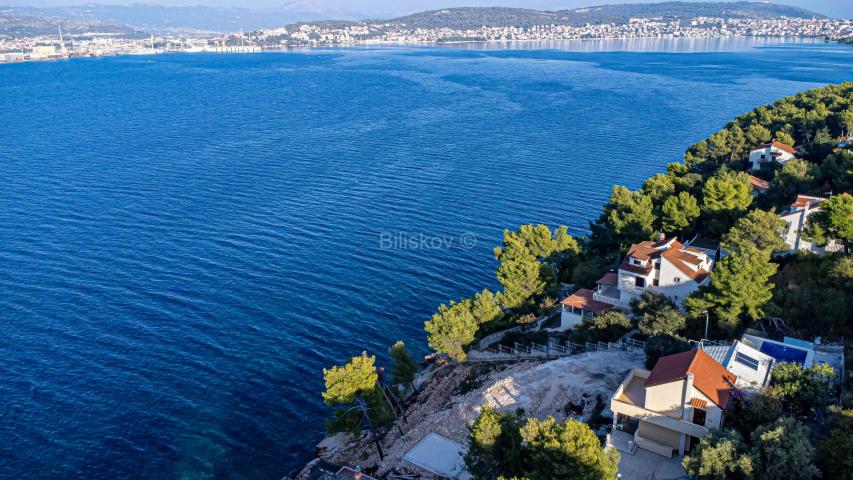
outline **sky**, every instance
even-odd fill
[[[604,4],[627,3],[647,3],[655,0],[295,0],[115,0],[0,0],[0,5],[29,6],[43,6],[76,5],[88,3],[117,4],[143,3],[176,6],[201,5],[216,6],[229,6],[265,8],[290,3],[306,4],[312,11],[342,11],[374,13],[404,14],[440,8],[464,6],[502,6],[554,10]],[[830,16],[841,18],[853,18],[853,0],[779,0],[774,3],[797,6]]]

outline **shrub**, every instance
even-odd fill
[[[751,477],[757,480],[808,480],[819,476],[820,472],[814,464],[814,449],[809,440],[809,432],[807,427],[793,418],[788,417],[777,419],[774,423],[758,428],[752,435],[752,450],[750,454],[753,470]]]
[[[813,364],[809,369],[797,363],[781,363],[774,368],[770,388],[771,393],[781,400],[785,409],[794,414],[805,415],[828,404],[835,393],[836,376],[834,370],[831,366],[820,363]]]
[[[721,480],[745,478],[752,470],[752,462],[748,452],[747,447],[739,433],[732,430],[723,431],[713,430],[710,434],[701,440],[696,449],[683,459],[683,464],[689,476],[695,479]]]

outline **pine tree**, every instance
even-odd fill
[[[543,295],[548,289],[550,282],[555,282],[555,275],[552,268],[548,265],[542,264],[531,256],[502,261],[497,270],[498,281],[504,288],[497,296],[499,303],[506,308],[523,312],[532,309],[535,305],[536,297]]]
[[[710,285],[702,287],[685,300],[685,305],[693,315],[700,316],[703,311],[707,310],[716,316],[720,322],[719,326],[725,331],[732,332],[738,327],[743,318],[757,320],[764,316],[764,308],[771,301],[773,285],[768,279],[776,272],[777,266],[770,262],[770,251],[762,251],[751,245],[743,245],[738,252],[730,254],[722,259],[711,273]]]
[[[478,328],[478,324],[471,311],[469,300],[458,303],[451,301],[449,305],[440,305],[438,313],[434,314],[430,320],[425,323],[425,329],[428,334],[428,345],[439,353],[444,353],[459,361],[463,361],[468,358],[465,349],[474,339]]]
[[[680,232],[684,230],[694,222],[700,215],[700,209],[697,200],[689,192],[681,192],[676,196],[671,196],[663,203],[662,210],[661,227],[664,232],[671,233]]]
[[[696,449],[683,459],[683,464],[690,478],[706,480],[723,480],[745,478],[752,470],[752,461],[748,454],[747,447],[740,434],[734,431],[729,430],[724,432],[714,431],[709,435],[702,439]]]
[[[820,472],[814,464],[814,449],[809,439],[809,431],[807,427],[792,417],[782,417],[772,424],[758,428],[752,435],[752,441],[753,447],[750,455],[753,471],[750,478],[757,480],[809,480],[819,476]]]
[[[479,325],[491,323],[499,320],[503,317],[503,313],[498,303],[496,295],[487,289],[485,289],[481,292],[474,295],[471,305],[472,314]]]
[[[746,247],[753,246],[762,251],[775,252],[785,248],[784,235],[788,224],[773,211],[755,210],[750,212],[744,217],[738,220],[734,226],[722,237],[721,245],[727,252],[735,253]]]
[[[707,227],[711,234],[718,235],[728,230],[735,221],[746,212],[753,199],[748,175],[742,172],[737,172],[723,169],[705,182],[702,192],[702,212],[706,216],[708,225]]]
[[[815,166],[805,160],[795,158],[788,161],[781,168],[775,172],[774,176],[770,182],[770,186],[767,195],[772,204],[781,207],[787,205],[798,194],[807,192],[814,179],[815,174],[817,170]]]
[[[605,453],[594,432],[584,423],[571,419],[558,424],[552,417],[543,421],[529,417],[521,432],[525,452],[525,478],[532,480],[566,479],[587,480],[598,480],[616,477],[619,455],[614,448]]]
[[[654,234],[654,226],[657,220],[654,211],[652,198],[640,192],[631,191],[622,186],[614,186],[609,201],[598,220],[590,225],[592,232],[591,242],[593,248],[603,253],[608,253],[624,249],[631,244],[641,241],[650,240]]]
[[[389,348],[389,353],[394,361],[391,371],[391,380],[393,385],[409,385],[414,392],[415,388],[413,381],[419,368],[418,364],[413,358],[406,348],[404,342],[401,340],[396,342],[393,346]]]
[[[757,123],[750,124],[745,133],[746,141],[750,146],[754,147],[767,142],[771,140],[771,131]]]
[[[513,413],[500,413],[492,407],[484,406],[478,418],[471,427],[468,437],[468,449],[464,458],[466,466],[470,474],[477,480],[492,480],[502,475],[519,475],[523,466],[522,461],[522,442],[520,432],[523,417],[523,413],[520,409]]]
[[[334,366],[330,369],[323,370],[325,384],[326,388],[322,395],[324,402],[328,405],[337,407],[332,418],[327,421],[327,429],[329,433],[346,431],[356,435],[366,426],[375,433],[377,428],[391,423],[393,415],[378,386],[378,375],[375,365],[375,357],[363,352],[361,356],[354,357],[342,366]]]

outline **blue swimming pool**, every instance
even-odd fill
[[[772,357],[780,362],[798,363],[804,365],[807,357],[807,352],[799,348],[765,341],[761,344],[760,351]]]

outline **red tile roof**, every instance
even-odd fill
[[[671,263],[681,272],[699,284],[708,276],[709,272],[701,268],[695,270],[688,265],[699,266],[703,262],[696,256],[681,250],[672,248],[663,253],[661,256]]]
[[[618,274],[614,272],[606,272],[600,279],[596,281],[596,284],[603,285],[614,285],[614,286],[618,284]]]
[[[793,155],[796,155],[796,151],[793,147],[775,140],[768,144],[763,144],[756,147],[751,150],[752,151],[760,150],[765,149],[771,147],[784,151]]]
[[[818,197],[802,195],[798,195],[795,201],[791,206],[791,208],[805,208],[806,206],[810,206],[814,204],[819,203],[827,199],[823,197]]]
[[[750,175],[749,178],[752,187],[756,190],[765,190],[769,189],[769,183],[766,181],[757,177]]]
[[[723,409],[727,407],[730,396],[730,391],[736,380],[736,376],[726,370],[723,366],[702,350],[698,349],[663,357],[658,360],[645,383],[646,387],[658,385],[684,380],[689,372],[693,374],[693,386],[712,401]]]
[[[659,251],[654,247],[655,243],[650,241],[640,242],[641,243],[633,244],[629,249],[627,255],[635,258],[639,260],[647,260],[651,258],[651,257]]]
[[[619,268],[623,270],[641,275],[646,275],[652,271],[653,265],[648,261],[659,256],[660,252],[659,248],[666,243],[646,241],[631,245]],[[629,260],[631,257],[643,261],[647,261],[646,266],[632,265]]]
[[[570,306],[592,312],[597,313],[613,310],[614,308],[612,305],[592,299],[594,292],[588,289],[581,289],[570,296],[561,301],[561,304]]]
[[[693,398],[689,403],[689,405],[695,408],[705,409],[707,406],[707,402],[701,399],[697,398]]]

